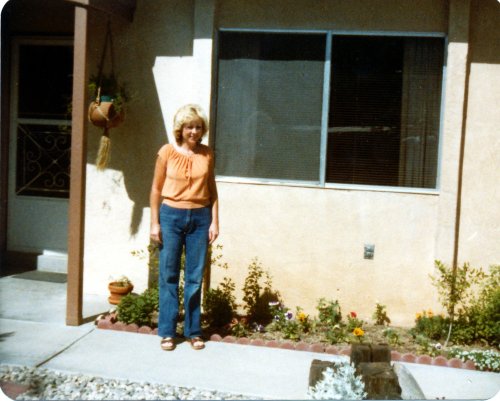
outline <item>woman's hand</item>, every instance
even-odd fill
[[[214,222],[211,223],[209,230],[209,244],[212,244],[217,238],[219,234],[219,229],[218,224],[217,224]]]
[[[151,224],[150,235],[150,237],[151,241],[157,244],[161,244],[162,242],[161,229],[160,224]]]

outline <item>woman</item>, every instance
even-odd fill
[[[219,235],[218,218],[218,200],[214,174],[214,159],[212,150],[200,142],[208,130],[208,121],[206,115],[198,105],[189,104],[180,108],[174,116],[174,129],[175,143],[165,145],[159,150],[156,163],[150,197],[151,217],[151,240],[160,244],[159,285],[159,308],[158,335],[162,338],[160,347],[164,350],[173,350],[175,346],[176,326],[179,312],[178,293],[180,270],[180,261],[183,248],[185,245],[185,262],[184,307],[185,311],[184,334],[194,349],[204,349],[204,342],[201,336],[201,286],[208,247]]]

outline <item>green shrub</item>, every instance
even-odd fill
[[[269,302],[278,301],[280,297],[278,292],[272,289],[272,285],[271,278],[268,272],[263,270],[263,268],[258,260],[254,259],[248,267],[248,273],[243,286],[243,294],[244,310],[246,311],[248,318],[251,322],[258,322],[264,324],[268,324],[273,318],[269,308]]]
[[[388,316],[386,310],[386,306],[381,304],[377,302],[376,304],[376,308],[372,316],[374,320],[376,325],[388,325],[392,322],[391,321]]]
[[[418,335],[422,335],[428,338],[428,339],[437,341],[442,339],[446,337],[447,330],[449,323],[449,319],[445,318],[440,315],[435,315],[430,311],[423,311],[422,313],[418,313],[415,322],[415,326],[410,331],[414,338]]]
[[[117,316],[118,320],[128,324],[134,323],[140,326],[146,325],[149,326],[153,326],[153,320],[159,309],[159,295],[157,289],[148,289],[140,295],[128,294],[127,296],[123,297],[117,307]]]
[[[222,327],[228,325],[233,319],[237,307],[233,293],[235,289],[235,286],[233,282],[230,278],[225,277],[216,289],[210,289],[206,292],[203,301],[204,318],[211,327]]]
[[[476,340],[484,341],[492,345],[499,346],[500,320],[500,265],[493,265],[481,285],[481,289],[478,298],[474,301],[473,306],[469,312],[469,319],[476,329]]]
[[[473,296],[473,292],[474,286],[484,279],[484,272],[480,269],[472,268],[469,263],[464,263],[463,266],[457,266],[455,270],[450,266],[445,266],[442,262],[435,260],[435,266],[438,272],[437,276],[430,276],[433,284],[437,288],[440,301],[447,312],[449,317],[453,319],[457,307],[466,311]]]
[[[499,346],[500,320],[500,265],[494,265],[490,267],[489,273],[485,273],[482,269],[473,269],[466,263],[461,267],[457,267],[455,278],[452,269],[445,266],[439,262],[435,262],[440,275],[433,278],[433,283],[437,286],[441,302],[447,310],[450,317],[450,332],[449,337],[455,344],[472,344],[477,341],[493,345]]]
[[[337,300],[333,301],[328,301],[324,298],[320,298],[317,305],[316,309],[318,310],[318,318],[320,325],[327,326],[333,326],[341,323],[342,319],[341,308],[339,303]]]
[[[340,305],[338,301],[327,300],[324,298],[319,298],[316,308],[318,312],[317,319],[315,323],[316,330],[323,335],[330,344],[337,344],[346,341],[347,336],[344,324],[342,322],[342,314]]]

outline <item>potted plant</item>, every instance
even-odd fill
[[[109,304],[116,305],[120,303],[121,298],[130,293],[131,293],[134,287],[132,282],[125,276],[121,276],[119,279],[113,280],[108,284],[108,288],[110,292],[110,296],[108,298]]]
[[[100,77],[94,76],[90,78],[89,85],[89,92],[93,100],[90,105],[89,110],[89,120],[98,127],[111,128],[119,126],[123,121],[125,117],[125,113],[124,106],[129,98],[123,85],[119,83],[114,74],[110,75],[103,75]]]
[[[125,111],[124,106],[128,98],[125,88],[121,85],[113,74],[109,75],[102,75],[98,77],[91,77],[89,84],[89,92],[94,100],[90,104],[88,112],[89,121],[94,125],[98,127],[104,128],[96,161],[97,170],[103,170],[108,163],[110,151],[110,144],[109,129],[117,127],[124,121],[125,115]]]

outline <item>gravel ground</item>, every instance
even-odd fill
[[[213,400],[248,400],[257,398],[247,396],[210,391],[192,388],[186,388],[154,383],[136,382],[83,375],[70,374],[41,368],[26,367],[9,365],[0,365],[0,380],[29,386],[29,390],[16,399],[23,400]]]

